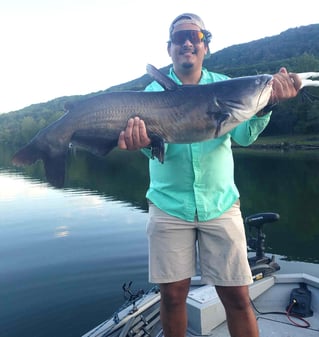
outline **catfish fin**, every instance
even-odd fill
[[[227,121],[231,116],[231,114],[227,113],[223,113],[218,116],[217,117],[217,125],[215,133],[215,137],[216,139],[219,135],[223,125],[223,123]]]
[[[37,160],[42,158],[42,152],[38,150],[36,146],[33,145],[33,142],[30,142],[14,154],[12,161],[13,165],[18,166],[30,165],[36,162]]]
[[[74,103],[72,102],[67,101],[66,103],[65,101],[64,108],[64,112],[65,114],[69,112],[74,109]]]
[[[150,64],[147,64],[147,65],[146,69],[148,74],[156,81],[166,90],[173,91],[177,90],[178,86],[172,79],[165,75],[161,72],[157,68]]]
[[[155,157],[158,158],[159,162],[163,164],[164,163],[165,151],[164,139],[158,136],[152,136],[151,139],[151,158],[154,159]]]
[[[12,162],[15,166],[19,166],[30,165],[34,163],[38,160],[42,160],[44,165],[45,173],[48,182],[55,187],[60,188],[64,186],[66,157],[67,152],[65,152],[56,156],[52,157],[45,152],[39,149],[31,142],[14,154]]]
[[[116,139],[112,140],[110,139],[106,139],[101,137],[97,137],[86,135],[82,133],[74,133],[74,134],[71,139],[71,144],[77,147],[83,148],[92,153],[96,155],[103,156],[107,155],[108,153],[114,149],[117,145],[118,140]]]

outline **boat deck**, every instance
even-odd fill
[[[314,279],[313,286],[311,277],[307,276],[307,286],[311,293],[311,307],[314,316],[298,318],[287,314],[286,309],[289,303],[292,289],[299,288],[301,283],[304,281],[302,274],[297,274],[294,278],[293,273],[289,275],[276,275],[276,286],[270,288],[256,298],[252,301],[254,306],[260,334],[260,337],[310,337],[319,336],[319,294],[317,286],[313,287],[319,279]],[[207,336],[222,337],[229,337],[229,333],[225,322],[213,329],[211,334],[207,334]],[[189,337],[202,336],[189,331],[187,335]]]
[[[265,278],[253,283],[249,288],[250,296],[255,312],[261,337],[319,337],[319,278],[308,274],[298,273],[296,274],[279,274]],[[82,337],[126,337],[141,336],[163,337],[159,314],[159,308],[160,294],[156,291],[150,293],[138,301],[136,311],[132,312],[132,304],[119,312],[116,321],[114,316],[87,333]],[[225,311],[212,286],[199,286],[200,279],[193,278],[190,292],[187,299],[189,328],[187,332],[187,337],[230,337],[225,319]],[[286,308],[295,301],[292,312]],[[293,317],[297,312],[299,317]]]

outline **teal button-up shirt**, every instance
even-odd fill
[[[165,144],[165,159],[163,165],[156,159],[149,161],[150,185],[146,197],[164,212],[188,221],[194,221],[196,213],[199,221],[206,221],[219,216],[232,206],[239,197],[239,193],[234,181],[234,164],[231,146],[231,139],[243,146],[247,146],[254,142],[267,125],[270,118],[269,114],[262,117],[254,117],[238,126],[230,132],[218,138],[199,143],[185,144]],[[210,72],[203,68],[200,84],[206,84],[222,80],[229,79],[224,75]],[[152,82],[144,91],[160,91],[164,89],[156,82]],[[177,84],[182,84],[171,67],[169,75]],[[145,154],[149,155],[148,150],[142,150]]]

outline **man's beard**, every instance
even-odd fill
[[[190,62],[184,62],[182,65],[183,68],[186,69],[191,69],[192,68],[194,64]]]
[[[194,64],[191,62],[187,62],[187,61],[183,63],[182,66],[185,69],[190,69],[192,68]],[[197,54],[197,49],[195,48],[193,49],[183,49],[182,53],[188,52],[187,51],[192,53],[193,54]]]

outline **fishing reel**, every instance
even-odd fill
[[[255,256],[249,256],[248,259],[252,274],[254,280],[258,280],[267,276],[269,276],[280,269],[280,267],[275,260],[274,254],[270,257],[265,254],[265,240],[266,236],[263,230],[264,224],[274,222],[280,219],[279,214],[270,212],[263,213],[259,213],[248,216],[244,219],[244,223],[248,231],[248,237],[247,241],[248,245],[248,251],[251,252],[255,251]]]

